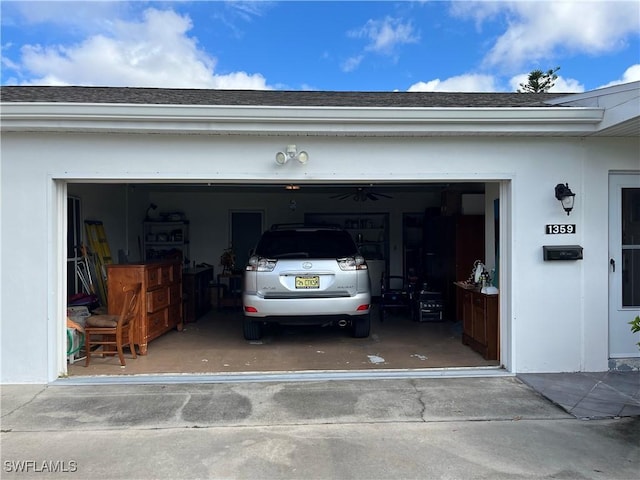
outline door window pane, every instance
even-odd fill
[[[622,307],[636,307],[640,306],[640,189],[636,188],[622,188],[622,269],[621,273],[622,277]]]
[[[622,255],[622,307],[636,307],[640,306],[640,249],[623,250]]]

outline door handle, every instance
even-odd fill
[[[615,272],[615,265],[616,263],[614,259],[612,258],[611,257],[609,264],[610,262],[611,268],[612,266],[612,271]]]

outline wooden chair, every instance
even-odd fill
[[[138,314],[138,308],[141,289],[141,283],[123,286],[124,295],[122,309],[120,315],[96,315],[88,317],[85,326],[85,338],[86,360],[85,366],[89,366],[91,354],[110,355],[118,354],[121,366],[126,366],[122,347],[129,346],[133,359],[137,358],[134,341],[134,335]],[[94,352],[96,346],[103,346],[100,350]]]

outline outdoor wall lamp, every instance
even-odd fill
[[[296,145],[288,145],[285,151],[281,151],[276,153],[275,160],[278,165],[283,165],[291,159],[297,159],[301,164],[305,164],[309,161],[309,156],[306,151],[302,151],[298,152]]]
[[[564,210],[566,211],[567,215],[569,215],[574,205],[575,195],[568,186],[568,183],[564,184],[558,183],[555,188],[555,195],[556,199],[560,201]]]

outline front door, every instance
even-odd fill
[[[612,174],[609,178],[609,339],[609,358],[640,357],[640,350],[637,344],[640,340],[640,334],[632,334],[629,322],[640,314],[640,174]]]

